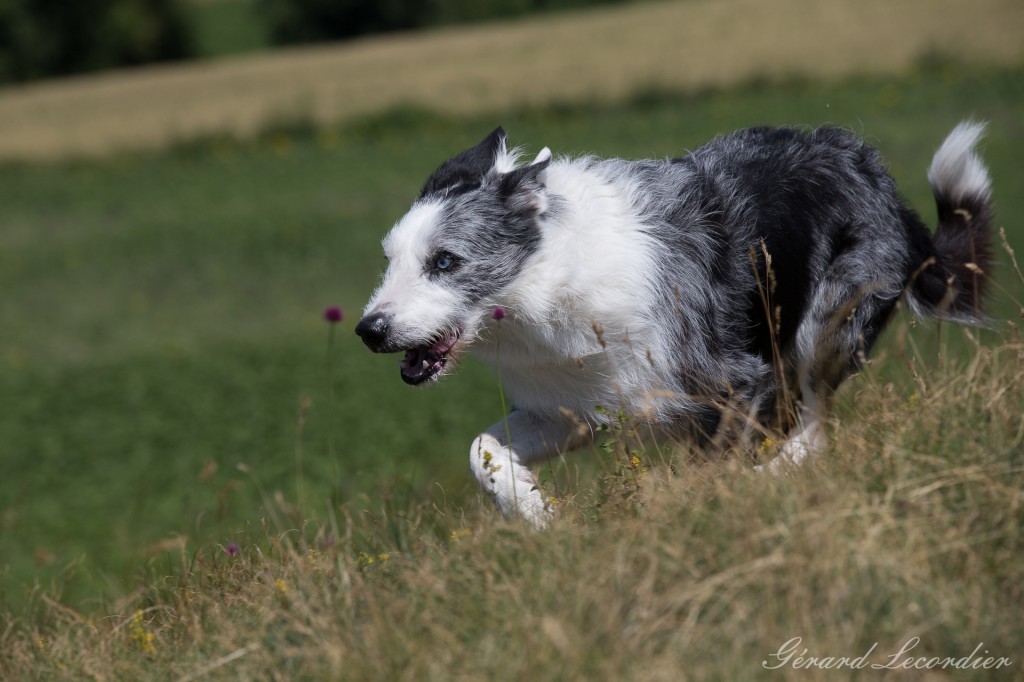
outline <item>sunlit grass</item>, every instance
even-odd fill
[[[131,596],[147,570],[167,570],[175,547],[231,542],[236,532],[260,517],[263,502],[256,483],[271,493],[301,489],[309,500],[294,500],[312,521],[343,513],[328,498],[353,514],[382,502],[436,495],[439,505],[458,508],[476,492],[465,462],[472,437],[502,416],[495,377],[472,361],[439,386],[416,392],[399,381],[394,361],[367,354],[346,320],[337,327],[335,382],[325,380],[323,308],[329,303],[360,311],[382,268],[379,240],[438,162],[501,123],[509,129],[513,143],[565,153],[657,157],[695,147],[716,134],[747,125],[841,123],[864,133],[880,148],[908,199],[931,223],[932,199],[923,174],[935,146],[967,112],[991,122],[983,154],[992,169],[999,224],[1020,251],[1024,210],[1024,173],[1017,150],[1024,141],[1019,70],[972,70],[957,64],[939,63],[897,79],[858,79],[834,85],[799,82],[693,93],[653,92],[622,104],[546,107],[464,120],[407,108],[340,127],[281,126],[253,142],[221,137],[180,146],[172,152],[66,164],[0,166],[0,288],[16,294],[2,299],[0,345],[0,554],[4,605],[17,614],[35,585],[77,610],[93,612],[102,601]],[[551,492],[562,498],[585,486],[597,468],[582,455],[554,476]],[[884,376],[910,370],[882,342],[875,370]],[[997,287],[991,309],[1001,319],[1019,315],[1019,304]],[[915,338],[921,353],[936,360],[934,327],[926,325]],[[340,476],[335,474],[326,433],[333,419]],[[1017,275],[1002,265],[994,274],[1001,286],[1012,287]],[[946,342],[963,340],[954,327],[941,330]],[[330,410],[328,386],[335,388],[336,410]],[[900,101],[878,103],[891,90]]]
[[[44,591],[34,598],[35,618],[7,618],[0,630],[0,675],[7,679],[78,678],[153,679],[237,678],[456,679],[676,679],[681,669],[694,678],[745,679],[769,677],[762,663],[795,635],[816,656],[859,656],[875,647],[870,662],[884,664],[910,640],[920,638],[912,656],[965,657],[978,646],[1019,666],[1024,643],[1017,616],[1024,606],[1024,349],[1014,320],[997,332],[948,330],[974,351],[956,352],[945,342],[935,352],[921,351],[917,341],[934,333],[900,318],[887,362],[908,368],[894,373],[871,368],[845,385],[830,431],[831,447],[818,460],[781,479],[757,475],[739,453],[708,461],[677,452],[628,449],[628,461],[613,447],[594,476],[563,490],[557,517],[546,533],[500,518],[485,500],[452,506],[441,496],[388,490],[359,514],[332,514],[317,521],[304,518],[292,499],[268,494],[264,518],[231,537],[234,544],[183,544],[174,562],[152,572],[136,592],[102,606],[97,616],[81,615]],[[824,679],[830,671],[810,670],[801,674]],[[985,671],[956,671],[983,680]]]

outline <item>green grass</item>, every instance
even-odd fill
[[[197,0],[186,4],[191,19],[197,56],[201,58],[218,57],[261,51],[270,47],[269,34],[266,20],[260,16],[256,0]]]
[[[67,605],[88,611],[131,593],[178,560],[166,540],[185,535],[188,553],[231,541],[240,529],[258,526],[277,490],[315,523],[404,500],[434,501],[450,515],[476,514],[478,501],[467,470],[467,449],[477,430],[501,417],[496,379],[473,363],[438,387],[418,392],[402,385],[393,359],[368,355],[350,330],[383,265],[378,240],[407,207],[427,174],[446,156],[475,142],[499,122],[507,127],[513,143],[570,154],[665,156],[695,147],[712,136],[744,125],[839,123],[860,131],[881,148],[904,192],[930,222],[934,213],[924,176],[932,151],[956,122],[969,115],[992,122],[984,154],[993,174],[999,218],[1019,252],[1024,252],[1024,163],[1024,71],[979,70],[941,63],[902,78],[856,80],[830,85],[796,82],[694,94],[650,93],[614,107],[554,106],[465,120],[401,110],[331,130],[284,125],[251,144],[218,139],[182,144],[174,152],[48,165],[0,166],[0,291],[15,292],[0,299],[0,561],[4,571],[2,597],[14,613],[24,608],[35,585],[55,588]],[[327,414],[324,307],[336,303],[349,314],[338,330],[335,375],[336,410]],[[1001,320],[1017,314],[1017,304],[997,292],[993,308]],[[340,478],[328,454],[327,433],[334,428]],[[299,409],[309,400],[300,432]],[[906,373],[893,362],[885,372]]]
[[[83,616],[59,604],[42,601],[37,619],[12,619],[0,631],[0,676],[12,679],[416,679],[659,680],[850,679],[852,670],[795,669],[771,655],[796,636],[812,657],[856,657],[871,652],[866,664],[884,666],[916,658],[961,659],[974,652],[1011,663],[997,670],[931,670],[960,679],[1017,679],[1024,642],[1018,619],[1024,604],[1024,382],[1024,345],[1012,335],[992,338],[962,359],[900,355],[921,362],[918,377],[885,384],[870,370],[842,400],[843,421],[834,426],[832,451],[790,477],[766,478],[745,466],[743,453],[712,463],[646,453],[637,468],[608,460],[596,483],[562,496],[561,513],[547,533],[499,520],[487,507],[460,508],[442,500],[377,498],[370,513],[330,515],[323,524],[305,523],[287,502],[266,498],[267,520],[237,532],[238,553],[229,554],[215,545],[178,549],[148,570],[139,592],[106,606],[101,617]],[[900,320],[895,331],[913,337],[932,333]],[[868,668],[859,674],[871,680],[887,671]],[[903,670],[908,679],[924,679],[922,670]],[[897,654],[916,639],[910,654]]]

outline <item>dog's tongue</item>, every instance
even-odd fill
[[[429,348],[428,352],[432,354],[440,356],[448,353],[456,343],[458,336],[457,334],[453,334],[440,340]]]
[[[407,350],[400,363],[402,378],[408,383],[415,384],[424,381],[435,374],[443,368],[447,360],[447,355],[457,340],[457,335],[453,334],[440,340],[429,346],[423,345]]]

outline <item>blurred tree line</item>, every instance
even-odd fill
[[[515,16],[539,11],[565,9],[625,0],[0,0],[0,83],[18,82],[53,76],[201,56],[212,51],[197,45],[196,35],[202,35],[207,43],[232,28],[213,9],[227,6],[246,13],[249,21],[257,23],[271,45],[337,40],[374,33]],[[210,27],[201,23],[210,16]]]
[[[411,29],[435,25],[468,22],[522,15],[539,11],[565,9],[618,2],[623,0],[256,0],[261,11],[268,18],[271,39],[278,44],[333,40],[380,32]]]
[[[0,0],[0,82],[23,81],[50,76],[188,57],[192,54],[191,31],[183,5],[176,0]]]

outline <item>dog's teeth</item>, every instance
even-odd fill
[[[421,364],[422,369],[427,369],[430,365],[431,364],[427,361],[429,360],[424,359]]]

